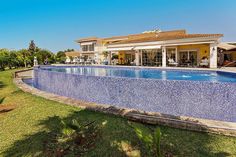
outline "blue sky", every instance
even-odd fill
[[[48,49],[54,52],[70,48],[78,49],[80,47],[73,41],[76,39],[91,36],[105,37],[138,33],[148,30],[152,30],[158,28],[162,30],[185,29],[190,33],[224,33],[224,41],[236,41],[236,0],[0,0],[0,48],[18,49],[23,48],[27,48],[30,40],[33,39],[38,47]]]

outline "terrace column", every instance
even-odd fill
[[[210,44],[210,60],[209,58],[210,62],[210,68],[217,68],[217,43],[212,43],[214,44]]]
[[[139,55],[140,57],[139,52],[140,51],[135,51],[135,62],[136,66],[139,66],[140,65],[139,61],[140,59]]]
[[[108,52],[108,65],[111,65],[111,53],[113,52]]]
[[[140,50],[141,56],[140,54],[141,58],[141,66],[143,66],[143,60],[142,56],[143,58],[143,54],[142,50]]]
[[[162,67],[166,67],[166,47],[164,45],[162,48]]]

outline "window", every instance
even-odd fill
[[[82,49],[82,51],[94,51],[95,43],[88,45],[81,45]]]
[[[89,51],[94,51],[94,44],[95,46],[94,42],[92,45],[89,45]]]
[[[161,50],[143,50],[142,55],[142,62],[144,66],[161,66],[162,64],[162,54]]]
[[[88,45],[83,45],[82,47],[82,51],[88,51]]]

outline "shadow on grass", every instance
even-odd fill
[[[154,156],[153,145],[153,136],[152,132],[153,126],[145,126],[139,123],[131,122],[117,116],[107,115],[90,111],[84,110],[80,110],[82,111],[73,112],[69,115],[67,117],[61,118],[57,116],[51,117],[46,118],[48,119],[43,120],[38,123],[38,125],[44,128],[42,130],[30,135],[26,135],[23,139],[16,141],[12,144],[13,145],[1,154],[6,157],[31,156],[45,156],[44,151],[45,142],[49,139],[52,134],[55,133],[60,132],[60,124],[61,120],[68,121],[75,118],[79,119],[81,122],[86,121],[93,121],[95,120],[97,124],[102,126],[101,135],[99,135],[94,148],[82,155],[83,156],[101,156],[105,157],[114,156],[118,157],[131,156]],[[191,132],[182,130],[175,129],[171,129],[166,127],[161,127],[162,133],[161,147],[163,155],[168,152],[174,155],[183,156],[207,156],[211,157],[215,156],[224,157],[228,156],[229,154],[225,152],[213,152],[208,145],[215,140],[211,136],[207,134]]]
[[[5,98],[6,97],[1,98],[0,96],[0,106],[2,104]]]
[[[0,114],[9,112],[15,109],[14,107],[10,106],[11,107],[7,106],[0,106]]]
[[[197,132],[171,128],[162,126],[158,126],[161,128],[161,153],[163,157],[182,156],[207,157],[226,157],[231,156],[236,154],[231,154],[229,153],[216,148],[214,147],[213,149],[212,145],[216,145],[219,149],[219,147],[223,147],[227,148],[227,146],[216,142],[223,142],[223,140],[219,140],[218,137],[225,138],[230,138],[232,137],[227,137],[211,134]],[[156,153],[153,151],[156,149],[153,145],[153,138],[154,126],[144,127],[136,124],[138,123],[133,123],[131,126],[135,132],[137,136],[144,146],[146,150],[148,150],[150,154],[147,156],[151,156]],[[235,144],[232,148],[236,147],[236,138],[231,144]],[[231,146],[230,143],[229,146]]]
[[[0,89],[5,87],[5,85],[1,80],[0,83]]]
[[[114,116],[109,117],[103,114],[82,110],[83,111],[74,112],[67,116],[68,117],[61,118],[57,116],[47,118],[47,119],[39,122],[38,125],[43,127],[42,131],[38,131],[37,133],[31,135],[27,135],[21,140],[16,141],[11,147],[4,151],[1,155],[7,157],[30,156],[45,156],[45,143],[47,143],[50,136],[61,131],[60,123],[61,125],[61,120],[65,121],[69,121],[75,118],[79,119],[81,122],[86,121],[94,121],[102,127],[101,133],[96,140],[95,148],[90,151],[85,153],[84,155],[89,156],[126,156],[122,149],[120,145],[121,141],[127,142],[128,144],[127,147],[131,147],[128,145],[132,145],[129,140],[129,135],[125,134],[124,130],[118,130],[116,122],[117,118],[123,122],[125,122],[124,120],[118,117],[112,117]],[[122,136],[119,137],[120,133],[124,134],[125,138],[123,140]]]

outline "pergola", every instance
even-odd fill
[[[219,50],[220,64],[220,65],[227,66],[236,66],[236,60],[232,59],[234,60],[228,60],[226,61],[224,57],[226,55],[233,55],[234,52],[235,53],[236,53],[236,45],[229,43],[219,43],[221,44],[217,44],[219,45],[217,46]],[[235,54],[234,55],[236,55],[236,54]]]

